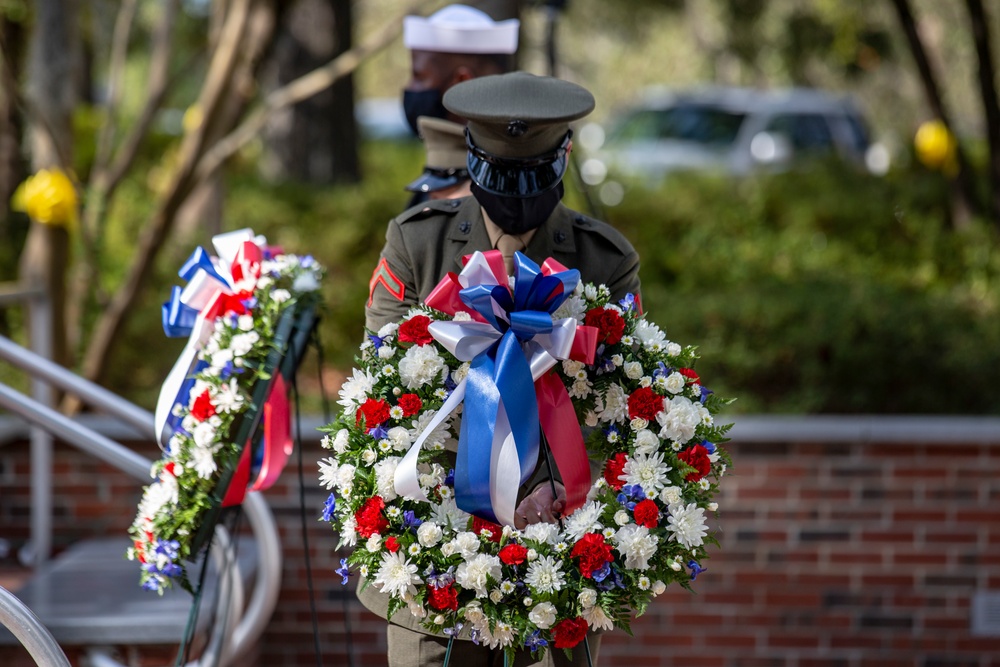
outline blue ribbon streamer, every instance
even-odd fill
[[[181,299],[182,289],[177,286],[173,286],[169,300],[162,305],[162,323],[165,334],[169,337],[186,337],[190,335],[200,311],[183,303]]]
[[[521,344],[537,335],[551,332],[553,328],[552,314],[574,290],[579,281],[579,271],[569,270],[548,276],[542,275],[539,266],[520,253],[515,253],[513,297],[507,286],[475,285],[461,290],[460,298],[503,335],[498,341],[470,361],[455,473],[456,502],[464,511],[498,523],[491,499],[492,450],[501,409],[505,410],[520,466],[519,486],[527,482],[534,470],[540,447],[538,406],[531,371]],[[504,315],[498,316],[495,304]],[[499,480],[501,484],[515,480]]]

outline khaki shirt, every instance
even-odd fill
[[[380,261],[372,277],[366,315],[366,327],[374,332],[386,324],[400,321],[412,307],[422,302],[449,271],[461,272],[463,256],[493,248],[477,201],[472,196],[460,199],[432,201],[408,210],[389,223]],[[615,300],[621,299],[628,293],[639,294],[639,255],[622,234],[607,224],[587,217],[560,204],[549,218],[532,237],[525,254],[539,265],[550,256],[569,268],[579,269],[583,283],[606,284]]]

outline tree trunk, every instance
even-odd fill
[[[21,23],[10,20],[0,13],[0,43],[3,47],[3,67],[0,73],[0,239],[9,249],[20,245],[19,239],[15,242],[11,220],[10,199],[25,175],[24,165],[21,154],[21,142],[23,130],[23,118],[17,103],[17,86],[22,74],[25,43],[25,29]],[[0,281],[15,278],[7,272],[13,264],[6,264],[1,270]],[[5,259],[10,262],[15,255],[5,255]]]
[[[57,167],[69,172],[72,152],[72,114],[74,106],[74,68],[73,55],[77,38],[75,31],[77,8],[76,0],[38,0],[35,4],[35,27],[29,54],[27,96],[31,113],[29,133],[33,170]],[[41,287],[47,292],[51,307],[51,326],[52,358],[59,363],[68,365],[65,329],[65,301],[66,277],[69,260],[69,236],[66,227],[32,222],[20,261],[20,279],[27,285]]]
[[[354,116],[354,89],[352,76],[345,76],[328,89],[275,115],[265,134],[267,149],[263,170],[267,177],[276,180],[293,180],[324,184],[339,182],[357,182],[360,178],[357,131]],[[350,0],[299,0],[283,15],[273,54],[264,76],[268,90],[278,88],[313,70],[352,47],[352,21]]]
[[[918,31],[909,0],[891,0],[918,71],[921,83],[931,111],[955,137],[952,125],[927,53]],[[957,228],[967,226],[970,218],[976,211],[976,200],[974,182],[971,167],[960,144],[956,141],[957,172],[954,177],[949,179],[952,208],[952,223]]]
[[[981,0],[966,0],[978,59],[978,77],[984,113],[989,150],[990,215],[994,224],[1000,226],[1000,107],[996,86],[995,72],[993,64],[991,36],[989,28],[989,18],[986,13]]]

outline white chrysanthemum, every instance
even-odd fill
[[[654,535],[650,535],[648,527],[630,524],[620,528],[616,533],[614,539],[618,550],[625,558],[625,566],[629,569],[645,570],[649,568],[648,559],[656,553],[658,538]]]
[[[139,506],[138,514],[143,517],[155,517],[165,506],[176,505],[178,498],[178,486],[174,477],[168,474],[161,477],[159,482],[149,485],[145,491]]]
[[[648,348],[655,344],[663,345],[666,341],[665,335],[659,327],[652,323],[641,318],[636,324],[634,332],[634,336],[638,339],[643,346]]]
[[[624,372],[627,378],[635,380],[643,376],[642,364],[638,362],[628,362],[624,364]]]
[[[541,522],[534,524],[530,524],[524,528],[523,535],[525,539],[546,543],[554,543],[558,538],[558,527],[554,524]]]
[[[349,515],[343,522],[340,532],[342,545],[353,547],[357,544],[356,520],[353,515]]]
[[[218,445],[211,447],[195,447],[190,450],[190,458],[189,467],[194,469],[200,479],[209,479],[218,470],[215,458],[215,454],[218,449]]]
[[[635,432],[634,451],[635,454],[648,455],[658,451],[660,444],[659,438],[651,431],[647,429],[642,429]]]
[[[420,474],[418,478],[418,484],[426,489],[433,489],[444,482],[446,474],[443,468],[440,464],[434,463],[429,467],[425,464],[420,464],[419,468]]]
[[[603,395],[598,397],[598,401],[595,410],[597,410],[599,419],[603,422],[610,423],[618,423],[625,422],[627,418],[627,401],[628,397],[622,388],[617,384],[611,384]]]
[[[586,533],[598,530],[602,527],[598,522],[599,518],[606,505],[597,501],[589,501],[570,515],[565,522],[565,534],[575,541],[580,539]]]
[[[685,442],[692,438],[697,427],[704,422],[707,414],[710,423],[710,413],[699,403],[695,403],[682,396],[675,396],[664,402],[664,410],[657,414],[657,421],[661,428],[659,435],[663,438]]]
[[[392,448],[397,451],[408,450],[413,441],[409,431],[403,427],[398,426],[392,428],[387,432],[387,436],[392,445]]]
[[[431,547],[437,544],[442,537],[443,533],[442,529],[436,524],[430,521],[424,521],[417,529],[417,538],[420,544],[425,547]]]
[[[459,322],[465,322],[472,321],[472,316],[468,312],[464,311],[458,311],[453,315],[452,321]]]
[[[337,483],[337,473],[339,466],[338,462],[333,457],[324,459],[320,459],[318,463],[320,474],[320,483],[323,488],[327,490],[332,490]]]
[[[468,524],[469,514],[457,507],[455,500],[451,498],[447,498],[437,505],[431,504],[431,520],[439,525],[443,527],[447,526],[452,530],[458,530],[463,528]]]
[[[351,376],[343,384],[340,390],[338,404],[342,406],[351,413],[366,399],[374,386],[375,379],[373,375],[367,371],[355,368]]]
[[[684,390],[686,382],[686,378],[678,372],[673,372],[665,379],[664,386],[671,394],[676,394],[680,393]]]
[[[615,627],[612,619],[605,613],[602,607],[596,605],[583,610],[581,615],[587,622],[592,630],[611,630]]]
[[[675,486],[665,486],[661,491],[659,496],[661,502],[670,508],[682,501],[682,488]]]
[[[666,584],[658,579],[652,584],[651,589],[652,595],[655,597],[662,594],[666,589]]]
[[[286,301],[292,297],[289,291],[285,289],[275,289],[270,293],[271,299],[278,303],[282,303]]]
[[[474,590],[478,598],[486,597],[488,593],[488,587],[490,580],[499,580],[501,576],[501,563],[498,557],[486,554],[479,554],[463,563],[457,568],[455,575],[456,582],[465,589]]]
[[[309,270],[296,276],[293,282],[292,287],[293,290],[300,293],[315,291],[319,288],[319,282],[315,274]]]
[[[378,337],[383,339],[396,333],[399,327],[398,323],[393,322],[385,325],[378,330],[377,335]]]
[[[378,494],[387,502],[391,501],[397,498],[394,481],[396,469],[401,457],[387,457],[387,458],[375,464],[376,486]]]
[[[529,564],[524,581],[536,591],[540,593],[551,593],[559,591],[564,583],[564,575],[561,570],[562,564],[554,558],[543,555]]]
[[[567,377],[575,377],[579,372],[583,370],[585,366],[582,362],[569,359],[561,361],[563,372]]]
[[[573,295],[567,298],[553,314],[553,320],[558,320],[566,318],[572,318],[581,323],[583,322],[587,311],[587,306],[586,301],[578,296]]]
[[[587,283],[584,287],[584,297],[589,301],[593,301],[597,299],[599,291],[597,287],[592,284]]]
[[[211,422],[206,420],[198,424],[194,429],[192,435],[196,445],[199,447],[211,447],[215,444],[216,432],[216,428]]]
[[[381,565],[373,582],[382,592],[399,597],[407,593],[414,595],[417,591],[415,585],[423,582],[417,574],[417,565],[412,563],[400,552],[383,554]]]
[[[442,447],[450,436],[449,430],[450,418],[449,418],[439,425],[427,436],[424,446],[432,449]],[[417,417],[417,419],[412,422],[413,428],[409,434],[414,442],[424,431],[436,415],[436,411],[423,411]]]
[[[676,343],[671,341],[667,341],[664,346],[667,354],[671,356],[677,356],[682,353],[682,349],[680,345]]]
[[[673,533],[673,537],[681,544],[688,548],[699,546],[703,543],[703,539],[707,532],[707,527],[705,523],[704,510],[693,503],[684,506],[679,505],[671,509],[666,528]]]
[[[396,349],[394,346],[383,344],[378,349],[377,354],[379,358],[384,360],[392,358],[396,351]]]
[[[246,332],[254,329],[254,320],[252,315],[248,314],[238,315],[237,322],[237,328],[242,331]]]
[[[588,588],[584,588],[578,595],[578,600],[582,607],[586,609],[595,605],[597,601],[597,593],[595,590]]]
[[[336,477],[337,486],[343,489],[344,488],[352,487],[356,471],[356,467],[352,464],[344,464],[339,466]]]
[[[365,465],[369,467],[373,465],[377,459],[377,455],[373,449],[367,449],[362,452],[362,461]]]
[[[631,522],[631,517],[629,513],[623,509],[616,512],[614,518],[615,523],[620,526],[623,526]]]
[[[611,360],[615,367],[620,367],[624,362],[624,357],[620,354],[612,355]]]
[[[230,347],[233,351],[233,355],[237,357],[242,357],[249,353],[260,340],[259,334],[255,331],[247,331],[233,336],[230,342]]]
[[[574,381],[569,390],[567,391],[572,398],[581,399],[585,399],[592,393],[593,383],[586,379]]]
[[[233,349],[219,349],[210,355],[209,363],[213,370],[217,371],[233,360]],[[212,374],[217,375],[217,372]]]
[[[217,394],[213,397],[213,401],[216,406],[217,411],[223,413],[228,413],[236,411],[244,404],[244,399],[239,389],[235,376],[227,383],[222,384],[219,389]]]
[[[332,442],[332,447],[335,452],[339,454],[345,453],[349,444],[349,431],[346,429],[340,429],[336,435]]]
[[[542,602],[534,607],[528,614],[528,619],[539,628],[544,629],[548,629],[555,623],[557,610],[555,606],[549,602]]]
[[[453,541],[458,551],[464,559],[468,560],[474,556],[479,551],[481,544],[477,535],[469,530],[458,534]]]
[[[501,621],[497,623],[491,631],[487,623],[484,627],[477,627],[480,633],[480,642],[491,649],[503,648],[512,644],[517,631],[510,624]]]
[[[653,491],[657,492],[667,484],[667,474],[673,467],[664,462],[663,453],[657,452],[651,455],[637,454],[627,460],[623,468],[623,476],[627,484],[641,486],[644,491]]]
[[[382,543],[382,536],[378,533],[374,533],[367,538],[366,546],[366,550],[372,553],[376,553],[381,549]]]
[[[429,383],[439,376],[445,365],[443,358],[439,354],[433,345],[416,345],[409,348],[398,364],[400,378],[405,386],[410,389],[416,389]]]
[[[456,369],[451,372],[451,379],[456,385],[461,383],[465,379],[468,374],[470,367],[470,363],[463,363]]]

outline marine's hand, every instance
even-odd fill
[[[552,487],[547,483],[541,485],[521,501],[515,512],[515,528],[522,529],[528,525],[541,522],[553,523],[557,521],[565,507],[565,489],[561,483],[555,482],[556,495],[553,496]]]

